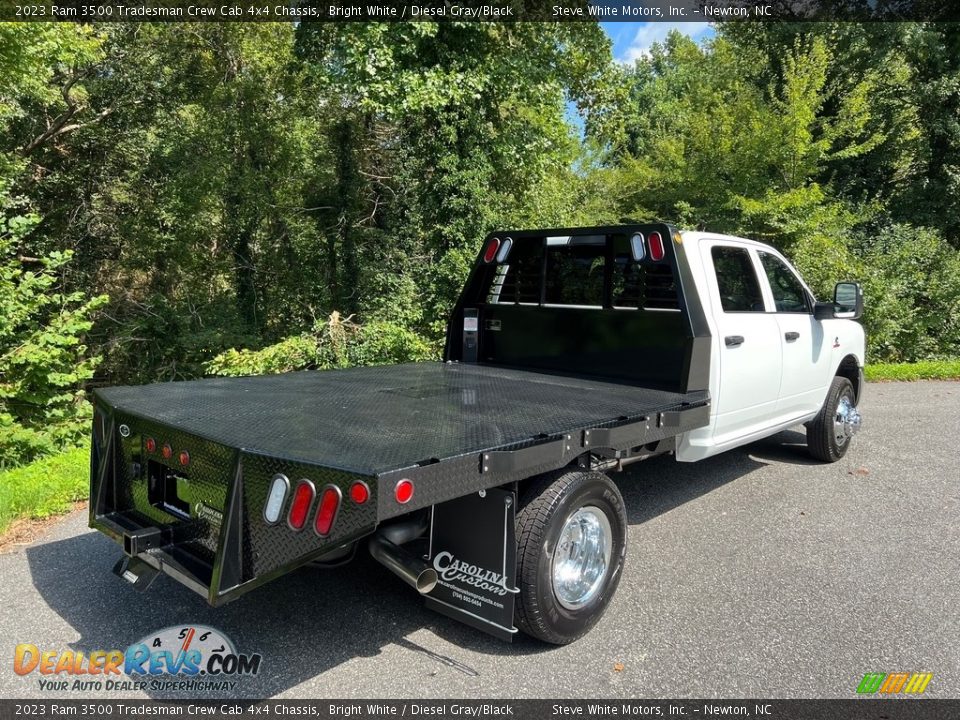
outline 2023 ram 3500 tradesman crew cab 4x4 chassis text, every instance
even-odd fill
[[[862,295],[856,283],[838,283],[833,302],[818,303],[791,265],[775,249],[746,239],[680,231],[662,223],[635,226],[500,232],[487,237],[449,321],[444,362],[108,388],[96,391],[89,523],[123,546],[116,572],[142,590],[162,571],[218,605],[306,563],[341,563],[366,546],[375,558],[424,595],[428,606],[505,639],[518,629],[551,643],[568,643],[596,623],[615,592],[625,557],[627,524],[621,493],[603,472],[665,452],[692,462],[805,422],[811,454],[827,463],[843,456],[858,425],[865,337],[856,319],[862,311]]]

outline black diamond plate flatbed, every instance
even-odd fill
[[[428,362],[399,365],[236,378],[222,378],[101,389],[95,393],[102,402],[129,415],[143,417],[221,444],[280,459],[309,463],[366,475],[378,475],[434,459],[441,460],[515,445],[543,436],[620,423],[659,413],[707,405],[707,392],[678,393],[597,380],[475,364]]]

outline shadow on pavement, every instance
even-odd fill
[[[253,591],[222,608],[210,608],[202,598],[161,574],[146,593],[139,593],[112,574],[111,568],[120,555],[120,547],[93,532],[66,540],[37,545],[26,550],[33,582],[46,603],[81,635],[73,650],[123,649],[150,633],[170,626],[209,625],[231,637],[241,653],[259,652],[264,658],[259,676],[238,679],[236,688],[224,697],[271,697],[358,656],[374,657],[387,645],[398,646],[470,675],[477,672],[460,661],[425,648],[405,637],[424,627],[453,645],[482,653],[510,655],[537,655],[553,648],[520,634],[509,645],[427,610],[416,594],[362,552],[352,564],[333,570],[301,569]],[[803,434],[790,432],[696,463],[678,463],[666,455],[642,462],[612,476],[624,495],[630,524],[636,526],[744,476],[770,462],[807,463],[807,459],[796,447]],[[154,698],[177,698],[177,693],[147,691]]]

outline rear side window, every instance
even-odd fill
[[[759,282],[754,267],[747,250],[742,248],[715,246],[711,252],[723,312],[764,312],[765,309]]]
[[[759,256],[771,289],[777,312],[794,313],[807,313],[811,311],[807,294],[801,283],[794,273],[776,256],[760,251]]]

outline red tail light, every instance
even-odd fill
[[[154,453],[157,448],[156,440],[152,437],[148,437],[145,441],[145,448],[148,453]]]
[[[370,494],[368,486],[363,481],[358,481],[352,484],[349,493],[352,501],[358,504],[364,504],[369,500]]]
[[[325,536],[329,535],[333,525],[341,499],[341,492],[337,487],[331,486],[327,486],[322,493],[315,523],[316,532],[321,536]]]
[[[288,521],[291,527],[296,530],[300,530],[304,527],[307,516],[315,494],[313,484],[307,480],[302,480],[297,486],[295,490],[288,517]]]
[[[664,258],[664,245],[660,233],[656,232],[652,232],[648,237],[651,259],[658,262]]]
[[[500,240],[497,238],[492,238],[487,244],[483,257],[484,263],[489,263],[493,261],[500,246]]]
[[[395,485],[395,497],[398,503],[402,504],[406,504],[412,499],[414,488],[412,481],[408,479],[402,479]]]

